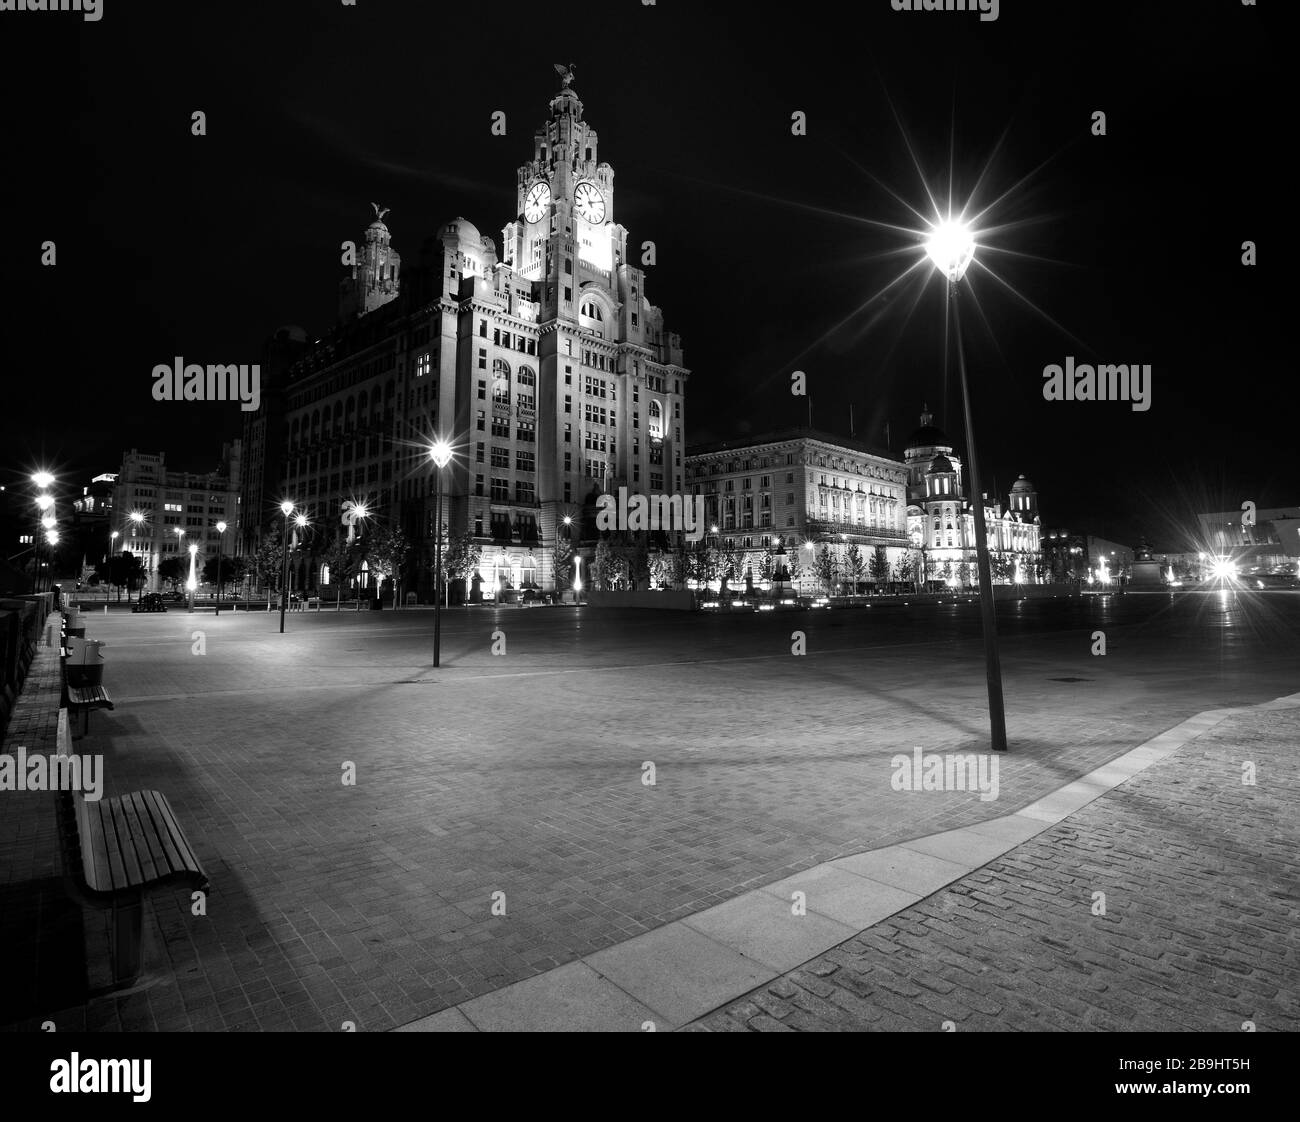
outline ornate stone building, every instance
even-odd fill
[[[404,586],[432,598],[435,492],[427,448],[437,436],[451,441],[456,455],[444,473],[444,518],[453,537],[468,531],[483,549],[479,574],[486,588],[532,583],[554,588],[553,549],[566,517],[579,526],[598,494],[624,485],[640,491],[682,491],[686,384],[680,339],[665,329],[662,312],[648,301],[644,271],[628,259],[628,230],[616,222],[615,170],[599,158],[598,137],[565,70],[562,87],[515,178],[517,213],[503,228],[500,247],[466,218],[455,218],[403,265],[379,206],[339,288],[339,321],[334,330],[309,345],[292,328],[279,332],[263,373],[263,408],[246,420],[246,445],[257,466],[249,472],[248,523],[266,529],[283,497],[298,503],[318,523],[338,524],[344,501],[364,502],[374,517],[401,524],[416,550]],[[313,585],[318,577],[307,558],[298,582]]]
[[[922,412],[920,427],[909,437],[904,453],[907,477],[907,532],[913,548],[921,554],[921,563],[928,580],[940,580],[972,586],[978,583],[973,508],[963,486],[963,463],[946,435],[936,427],[928,410]],[[984,498],[987,536],[995,584],[1015,581],[1032,584],[1040,579],[1041,533],[1037,491],[1022,474],[1013,484],[1007,505]]]

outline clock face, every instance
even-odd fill
[[[545,182],[538,182],[532,186],[525,199],[524,208],[524,216],[527,222],[533,223],[541,220],[550,204],[551,200],[551,193],[549,185]]]
[[[580,218],[592,224],[598,224],[603,223],[606,211],[605,201],[599,190],[592,183],[584,182],[577,186],[574,197],[575,208]]]

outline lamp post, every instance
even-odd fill
[[[224,550],[224,534],[228,525],[223,521],[218,521],[215,525],[219,535],[219,545],[217,561],[216,613],[219,617],[221,603],[221,573],[222,557]]]
[[[974,256],[976,246],[974,235],[964,223],[947,220],[935,226],[926,242],[926,252],[947,281],[947,297],[952,309],[963,404],[969,466],[974,503],[974,517],[987,690],[989,701],[992,751],[1007,751],[1005,717],[995,613],[985,520],[984,499],[979,477],[978,460],[962,340],[959,305],[959,284]]]
[[[280,596],[280,623],[279,630],[282,635],[285,629],[285,616],[287,608],[287,598],[289,523],[289,518],[294,509],[294,503],[289,501],[283,501],[280,507],[283,517],[282,556],[282,566]]]
[[[440,623],[442,598],[440,587],[442,579],[442,492],[443,470],[452,457],[452,446],[445,440],[439,439],[429,448],[429,455],[435,466],[435,616],[433,664],[435,668],[440,667]]]
[[[136,511],[132,511],[128,516],[128,521],[133,524],[133,528],[140,526],[145,522],[145,516],[142,512]],[[128,604],[131,604],[131,590],[130,585],[132,577],[132,570],[128,570],[127,574],[128,590]],[[134,559],[137,555],[133,549],[132,554]],[[133,541],[136,535],[133,529],[132,537]]]
[[[190,557],[190,568],[186,586],[188,597],[188,610],[191,614],[194,609],[194,601],[197,588],[196,563],[198,548],[198,543],[191,543],[188,549]]]

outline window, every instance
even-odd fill
[[[486,422],[485,415],[485,411],[480,409],[481,410],[477,410],[476,421],[476,427],[477,431],[484,431]]]
[[[571,423],[564,423],[564,442],[571,442],[572,436],[571,427]]]
[[[536,467],[534,452],[520,450],[516,452],[516,471],[534,472]]]
[[[487,353],[485,348],[479,348],[478,353],[478,369],[487,370]]]
[[[510,439],[510,424],[508,420],[499,420],[494,417],[491,428],[491,432],[494,437],[498,437],[506,439]]]
[[[572,301],[572,289],[566,285],[563,290],[564,294],[564,299],[567,303]]]
[[[535,430],[535,425],[530,422],[521,422],[517,427],[516,436],[519,441],[528,442],[532,443],[536,441]]]
[[[493,445],[491,453],[491,465],[494,467],[509,468],[509,449]]]
[[[480,463],[484,463],[485,446],[484,442],[476,442],[476,462]]]
[[[517,376],[518,382],[521,387],[535,387],[535,372],[530,368],[526,366],[519,367]]]
[[[430,352],[425,352],[416,357],[416,378],[422,378],[426,376],[430,373]]]
[[[498,501],[509,501],[509,480],[493,477],[490,484],[491,490],[491,499]]]
[[[516,480],[516,488],[515,501],[522,503],[533,503],[535,500],[535,484],[531,481]]]
[[[572,402],[571,395],[565,395],[564,400],[564,412],[567,414],[572,412]]]

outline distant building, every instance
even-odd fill
[[[830,556],[836,585],[848,581],[849,561],[854,546],[869,565],[878,547],[884,549],[887,567],[879,582],[870,573],[857,577],[856,584],[918,579],[926,571],[929,579],[974,585],[977,581],[974,512],[963,486],[963,462],[927,410],[906,445],[903,459],[859,441],[816,431],[797,430],[690,449],[687,479],[695,494],[705,495],[707,519],[718,540],[729,540],[749,555],[744,564],[758,574],[757,559],[770,546],[800,550],[801,567],[807,572],[825,547]],[[1037,491],[1022,474],[1013,486],[1006,505],[985,499],[986,527],[995,583],[1040,580],[1040,521]]]
[[[925,579],[971,586],[978,584],[973,498],[964,492],[963,463],[945,432],[934,426],[933,416],[923,408],[920,427],[909,436],[904,454],[907,478],[907,529],[912,548],[920,554]],[[1042,579],[1041,522],[1036,488],[1023,474],[1013,484],[1007,505],[983,495],[987,541],[994,583],[1036,583]]]
[[[1241,573],[1260,573],[1280,569],[1295,570],[1295,560],[1300,557],[1300,507],[1289,507],[1256,509],[1252,523],[1242,510],[1199,514],[1198,519],[1198,540],[1211,554],[1231,558]]]
[[[903,463],[889,453],[852,439],[810,430],[795,430],[690,448],[686,461],[686,482],[691,495],[703,495],[710,542],[729,542],[743,554],[742,575],[750,571],[757,580],[767,549],[801,550],[800,567],[810,575],[817,555],[825,545],[841,581],[849,580],[848,556],[855,545],[866,563],[877,547],[885,548],[891,572],[910,547],[906,529],[906,477]],[[864,572],[856,579],[864,583],[871,578]]]
[[[158,565],[169,557],[187,557],[189,544],[199,543],[198,565],[222,547],[222,537],[215,527],[219,521],[228,525],[223,548],[231,554],[241,526],[240,511],[241,444],[239,440],[223,445],[220,466],[207,474],[167,471],[164,454],[146,454],[134,449],[125,456],[116,481],[113,499],[112,528],[122,535],[116,539],[117,551],[127,550],[139,557],[145,571],[148,590],[159,591]]]

